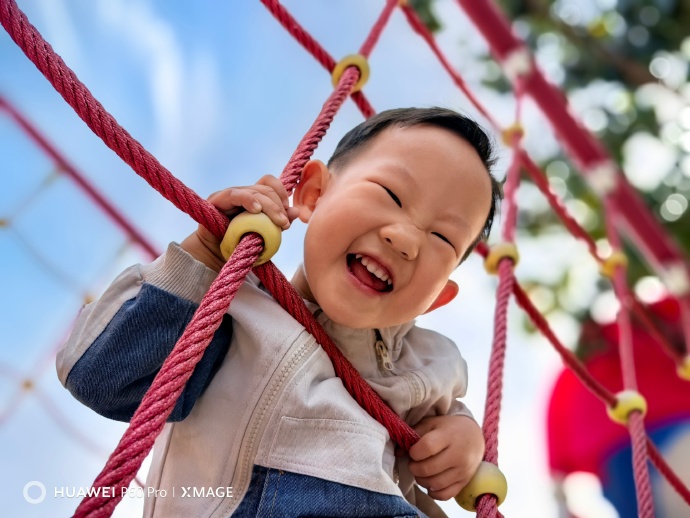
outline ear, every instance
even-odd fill
[[[310,160],[304,167],[301,174],[300,180],[293,193],[293,206],[299,208],[299,219],[306,224],[309,221],[319,199],[323,193],[330,180],[330,173],[324,163],[318,160]]]
[[[449,303],[455,298],[459,291],[458,284],[451,280],[448,280],[446,284],[440,293],[435,300],[431,305],[424,313],[425,314],[430,312]]]

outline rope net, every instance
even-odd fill
[[[672,262],[685,264],[685,258],[645,209],[640,217],[641,202],[613,164],[600,144],[571,117],[561,96],[544,80],[521,41],[516,40],[501,13],[489,1],[457,1],[485,36],[515,87],[516,101],[515,125],[519,128],[522,99],[529,95],[538,102],[553,124],[571,156],[582,165],[584,176],[593,176],[594,167],[613,167],[612,186],[599,190],[604,197],[609,240],[615,251],[621,248],[616,223],[624,220],[630,235],[662,274]],[[214,282],[135,413],[127,430],[92,486],[118,488],[109,496],[87,496],[78,507],[74,516],[110,516],[139,469],[228,308],[264,246],[256,233],[244,237]],[[178,180],[117,123],[35,29],[13,0],[0,0],[0,22],[15,42],[95,134],[153,188],[219,238],[223,238],[229,219]],[[595,261],[605,264],[589,234],[581,228],[549,186],[545,175],[521,146],[521,133],[501,127],[481,103],[441,51],[432,35],[408,3],[388,0],[358,53],[369,57],[394,11],[399,8],[412,29],[426,42],[452,80],[476,108],[505,137],[513,156],[506,178],[502,241],[514,243],[518,207],[515,198],[522,170],[527,173],[571,233],[586,244]],[[562,344],[516,280],[513,260],[499,259],[497,299],[484,424],[486,447],[485,461],[498,464],[498,434],[503,373],[506,347],[508,305],[512,296],[583,384],[609,407],[615,407],[618,398],[588,373],[586,367]],[[394,413],[362,379],[315,320],[296,291],[270,261],[252,269],[285,310],[295,317],[316,339],[325,350],[348,391],[369,414],[386,427],[393,441],[407,451],[420,437]],[[289,194],[294,189],[304,164],[308,161],[344,102],[350,96],[365,118],[376,113],[362,92],[351,92],[360,77],[360,70],[353,65],[347,68],[312,125],[289,160],[280,177]],[[647,464],[650,460],[690,506],[690,493],[665,462],[646,434],[642,414],[632,411],[628,425],[631,437],[639,517],[653,517],[653,505]],[[625,389],[636,389],[630,317],[634,313],[680,366],[686,357],[668,344],[626,284],[624,265],[614,267],[613,285],[622,307],[617,317],[621,331],[621,364]],[[151,258],[157,255],[154,247],[75,171],[7,102],[0,98],[0,105],[83,191]],[[336,66],[335,60],[277,0],[261,0],[282,26],[330,73]],[[494,495],[486,494],[477,499],[478,516],[499,516]],[[690,293],[678,294],[684,313],[690,309]],[[476,251],[486,257],[491,251],[481,244]]]
[[[111,259],[119,259],[135,245],[145,258],[151,260],[158,255],[149,241],[89,182],[84,174],[59,151],[48,140],[21,112],[6,99],[0,95],[0,115],[5,116],[48,160],[48,167],[40,160],[42,174],[27,192],[21,194],[8,211],[3,212],[0,218],[0,233],[23,252],[33,265],[45,275],[47,280],[58,286],[61,294],[60,302],[64,304],[65,298],[74,298],[80,303],[73,308],[75,318],[80,305],[89,302],[93,299],[82,280],[56,263],[49,251],[28,232],[27,225],[22,222],[23,217],[36,218],[32,213],[45,211],[43,207],[50,202],[50,191],[61,187],[65,179],[76,188],[77,193],[84,196],[108,219],[107,223],[116,225],[126,238]],[[29,401],[36,402],[55,428],[85,452],[100,462],[106,460],[109,452],[104,446],[77,426],[61,407],[45,385],[46,377],[54,378],[54,365],[56,353],[66,339],[72,327],[71,323],[55,335],[59,340],[52,339],[48,347],[38,347],[35,360],[27,366],[18,367],[0,361],[0,377],[11,384],[12,389],[0,412],[0,426],[8,425]],[[24,171],[22,176],[29,177],[40,171]],[[66,220],[60,225],[65,227],[76,223]],[[135,477],[136,486],[143,488],[143,483]],[[11,245],[7,247],[2,249],[5,255],[10,250]],[[32,342],[37,336],[29,335]]]

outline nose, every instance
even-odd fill
[[[383,226],[380,231],[381,240],[382,239],[404,258],[408,260],[415,260],[419,252],[421,231],[413,225],[409,224],[402,224],[399,223]]]

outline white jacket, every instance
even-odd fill
[[[358,406],[335,375],[331,362],[312,336],[265,291],[252,273],[239,290],[228,312],[233,318],[233,332],[229,351],[203,395],[197,400],[189,416],[181,422],[167,423],[155,446],[146,486],[167,490],[166,498],[147,498],[144,515],[148,517],[192,516],[225,517],[231,515],[247,490],[253,465],[285,470],[392,495],[402,495],[426,513],[437,517],[439,510],[429,498],[414,489],[414,480],[404,464],[396,465],[394,446],[385,428]],[[347,328],[331,321],[317,306],[310,304],[322,326],[361,375],[398,415],[412,426],[426,416],[454,414],[472,416],[457,398],[465,395],[467,380],[466,365],[454,343],[440,334],[415,326],[413,322],[379,330],[381,339],[377,348],[376,330]],[[217,274],[172,243],[166,253],[149,265],[135,265],[121,274],[99,300],[84,308],[69,339],[57,356],[58,375],[63,385],[76,362],[100,334],[125,302],[135,297],[145,282],[198,304]],[[182,487],[232,488],[232,495],[212,498],[171,498],[173,487],[179,496]]]

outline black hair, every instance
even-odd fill
[[[466,259],[479,242],[487,239],[502,198],[502,187],[493,175],[491,169],[496,160],[492,141],[485,131],[473,120],[452,110],[438,107],[430,108],[402,108],[383,111],[371,117],[345,134],[338,144],[327,165],[335,170],[341,168],[386,128],[393,126],[406,127],[418,125],[428,125],[447,129],[464,139],[475,149],[486,169],[491,182],[491,206],[482,230],[462,257],[461,263]]]

